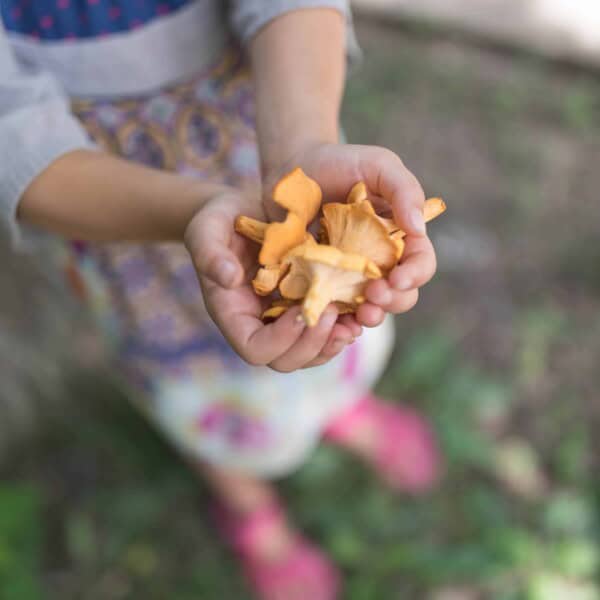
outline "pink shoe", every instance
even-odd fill
[[[335,567],[321,551],[299,535],[295,540],[292,547],[281,560],[268,560],[258,552],[260,536],[271,526],[285,523],[285,514],[280,506],[275,503],[259,509],[249,515],[241,516],[220,505],[216,507],[215,513],[217,525],[226,539],[241,559],[245,575],[259,600],[336,600],[340,589],[340,577]]]
[[[442,459],[433,433],[426,420],[411,408],[384,402],[374,396],[369,395],[362,399],[346,412],[330,423],[325,432],[325,440],[344,446],[352,446],[351,439],[355,434],[356,428],[362,425],[373,427],[375,431],[374,452],[368,454],[368,461],[387,484],[394,489],[413,494],[425,493],[433,488],[440,478],[442,469]]]

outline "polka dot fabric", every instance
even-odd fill
[[[131,30],[144,25],[155,19],[172,13],[194,0],[1,0],[0,5],[0,14],[7,30],[44,41],[54,41],[71,39],[100,37]]]

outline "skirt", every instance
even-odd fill
[[[283,375],[266,368],[250,366],[238,357],[208,317],[190,258],[182,244],[87,243],[65,242],[60,251],[61,266],[71,290],[89,307],[114,350],[114,356],[132,391],[132,400],[186,457],[264,477],[284,475],[301,465],[317,442],[328,422],[363,396],[382,373],[393,345],[393,326],[389,321],[370,331],[327,365]],[[97,145],[107,151],[144,164],[199,179],[244,188],[259,185],[259,165],[254,122],[254,99],[250,77],[239,52],[232,50],[195,79],[140,98],[73,102],[73,111]]]

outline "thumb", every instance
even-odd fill
[[[366,177],[367,185],[372,192],[384,198],[390,204],[396,223],[408,234],[421,236],[426,234],[426,229],[423,212],[425,194],[419,182],[413,173],[407,169],[399,157],[391,151],[378,148],[370,148],[367,152],[366,158],[361,165]]]
[[[225,288],[233,288],[239,286],[243,280],[244,272],[239,260],[230,247],[234,230],[234,216],[223,210],[208,208],[197,213],[188,226],[185,235],[185,244],[191,256],[199,276],[206,277],[218,285]]]

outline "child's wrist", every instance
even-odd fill
[[[339,129],[337,125],[326,128],[318,132],[299,132],[298,134],[261,144],[261,170],[264,181],[281,176],[283,170],[294,167],[292,163],[300,157],[310,154],[310,152],[323,145],[339,143]]]
[[[179,241],[183,241],[188,224],[198,214],[208,202],[221,196],[225,196],[232,193],[233,188],[224,185],[202,182],[175,175],[173,181],[175,185],[171,198],[167,200],[163,197],[157,200],[163,205],[157,212],[160,227],[164,230],[164,238]],[[162,208],[169,207],[167,212]]]

